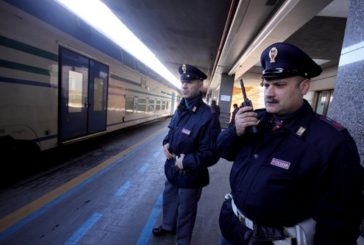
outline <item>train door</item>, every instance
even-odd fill
[[[60,90],[60,118],[59,137],[61,141],[70,139],[105,130],[106,126],[106,110],[108,74],[108,67],[102,64],[64,48],[60,48],[60,79],[61,83]]]
[[[90,60],[90,72],[88,100],[89,101],[88,112],[88,133],[93,133],[102,131],[106,130],[107,105],[108,66],[105,65],[93,60]]]

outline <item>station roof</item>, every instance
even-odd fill
[[[347,15],[349,0],[254,0],[189,0],[179,1],[157,0],[103,0],[123,22],[144,42],[167,68],[178,77],[177,68],[180,64],[187,63],[195,65],[204,71],[209,76],[204,85],[206,90],[218,87],[222,73],[235,74],[236,78],[247,72],[261,73],[261,69],[258,63],[261,51],[271,43],[285,40],[300,47],[307,52],[314,58],[323,61],[322,67],[337,66],[341,50]]]

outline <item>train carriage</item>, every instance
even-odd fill
[[[75,141],[168,116],[172,114],[179,100],[179,93],[177,89],[99,33],[53,1],[0,1],[0,10],[0,142],[3,149],[16,142],[25,142],[34,144],[41,150],[53,148],[65,143]]]

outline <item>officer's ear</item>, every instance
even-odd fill
[[[308,78],[305,79],[301,81],[300,80],[299,87],[299,88],[301,92],[302,96],[306,95],[306,94],[308,91],[310,87],[310,79],[306,79]]]
[[[199,82],[199,87],[201,91],[203,87],[203,81],[202,80],[198,80]]]

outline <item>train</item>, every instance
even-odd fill
[[[42,151],[58,147],[63,144],[71,143],[162,118],[172,116],[180,99],[180,89],[170,84],[163,78],[77,17],[53,1],[4,0],[0,2],[0,147],[4,152],[15,146],[26,146]]]

